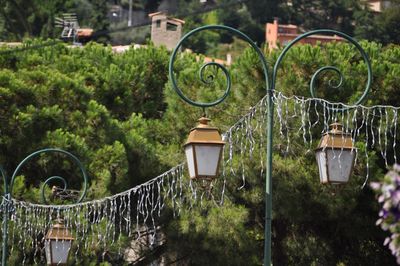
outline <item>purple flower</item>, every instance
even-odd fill
[[[378,202],[381,203],[385,201],[385,196],[384,195],[380,195],[378,198]]]
[[[397,172],[391,171],[387,173],[386,176],[386,177],[390,177],[391,181],[394,182],[398,179],[398,175]]]
[[[388,172],[383,181],[384,182],[378,183],[375,182],[370,184],[370,187],[374,190],[378,197],[378,201],[382,206],[379,212],[379,218],[376,223],[376,225],[380,226],[382,230],[389,231],[391,234],[391,236],[386,238],[383,244],[386,245],[390,249],[392,254],[396,257],[398,263],[400,264],[400,194],[400,165],[396,165],[393,167],[393,171]]]
[[[400,202],[400,190],[395,190],[397,191],[393,191],[391,194],[391,198],[394,206],[398,206]]]
[[[387,218],[387,217],[389,213],[387,210],[383,209],[381,209],[379,213],[379,216],[383,218],[383,219]]]
[[[393,255],[395,255],[397,250],[395,244],[394,240],[393,242],[392,240],[389,244],[389,248],[392,252]]]
[[[382,184],[378,182],[371,182],[370,186],[373,190],[377,190],[381,188],[382,186]]]
[[[384,186],[383,185],[382,191],[384,196],[386,197],[390,197],[392,193],[396,190],[396,186],[392,185],[394,184],[389,184]]]
[[[399,221],[400,219],[400,210],[397,208],[391,208],[390,211],[393,216],[394,216],[395,220],[395,221]]]

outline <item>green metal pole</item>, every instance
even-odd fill
[[[6,266],[7,256],[7,251],[8,233],[8,204],[6,204],[4,208],[3,219],[3,237],[2,256],[2,266]]]
[[[3,230],[2,239],[2,266],[6,266],[7,256],[7,252],[8,232],[8,219],[9,205],[7,201],[11,200],[8,193],[8,182],[6,174],[2,167],[0,165],[0,173],[3,179],[4,185],[4,194],[3,205],[4,203],[2,229]]]
[[[274,104],[272,100],[273,92],[274,91],[270,90],[268,92],[267,107],[268,105],[267,128],[267,145],[266,149],[267,154],[266,163],[266,171],[265,194],[265,229],[264,252],[264,266],[270,266],[272,263],[271,245],[272,237],[272,182],[272,159],[273,151],[272,153],[273,143],[273,124],[274,108]]]

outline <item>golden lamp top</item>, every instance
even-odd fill
[[[317,149],[331,148],[338,149],[355,149],[352,138],[350,133],[347,133],[343,132],[343,125],[339,123],[336,122],[330,125],[330,129],[328,132],[324,133],[318,146]]]
[[[225,143],[222,139],[222,138],[217,127],[212,127],[208,124],[211,120],[205,117],[201,117],[198,121],[199,121],[199,124],[194,128],[192,128],[189,135],[186,143],[184,144],[187,145],[192,143],[209,144],[217,144],[224,145]]]
[[[74,238],[68,229],[68,228],[65,227],[62,221],[57,221],[49,230],[47,233],[45,238],[48,240],[74,240]]]

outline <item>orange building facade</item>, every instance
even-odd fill
[[[274,23],[266,23],[266,42],[270,50],[278,48],[278,45],[284,46],[286,45],[300,35],[299,31],[298,26],[290,24],[288,25],[281,25],[278,23],[278,19],[274,19]],[[300,43],[307,43],[313,45],[320,43],[325,43],[335,41],[343,41],[343,38],[336,35],[332,36],[322,35],[312,35],[300,40]]]

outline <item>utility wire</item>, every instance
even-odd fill
[[[238,1],[222,4],[214,6],[200,10],[184,13],[171,14],[170,16],[174,16],[183,18],[187,17],[194,16],[210,12],[216,10],[241,4],[250,1],[248,0],[238,0]],[[60,40],[55,40],[43,44],[33,45],[25,45],[24,47],[20,47],[6,50],[4,51],[0,51],[0,56],[3,55],[20,52],[28,50],[33,50],[38,49],[44,47],[53,46],[64,42]],[[94,38],[108,35],[113,33],[146,26],[153,24],[151,21],[135,24],[131,26],[127,26],[114,29],[110,30],[101,30],[96,32],[91,36]],[[163,20],[166,21],[167,19]]]

